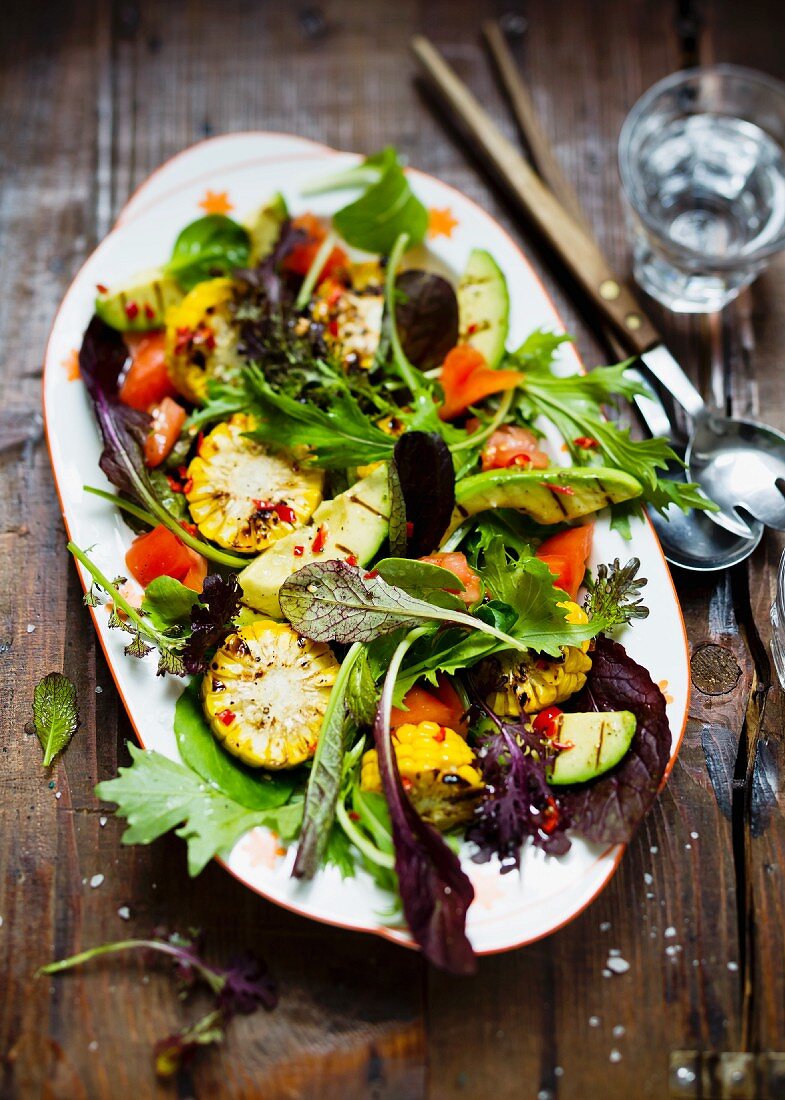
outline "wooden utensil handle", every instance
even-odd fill
[[[639,354],[662,341],[660,335],[641,309],[634,296],[615,275],[592,237],[573,220],[515,147],[503,134],[427,38],[417,35],[412,41],[412,50],[451,108],[485,152],[497,173],[525,213],[545,237],[603,317],[610,325],[628,354]]]

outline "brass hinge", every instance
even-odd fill
[[[785,1095],[785,1053],[771,1052],[758,1054],[739,1052],[727,1052],[719,1053],[681,1050],[671,1052],[669,1083],[671,1100],[781,1100]]]

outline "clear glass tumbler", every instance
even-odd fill
[[[633,242],[635,278],[644,290],[675,312],[698,313],[719,310],[753,280],[773,255],[785,248],[785,84],[752,70],[724,64],[677,72],[651,87],[635,104],[622,127],[619,145],[620,170]]]

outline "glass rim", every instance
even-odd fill
[[[620,131],[618,143],[618,167],[624,195],[634,212],[655,237],[664,238],[662,228],[649,212],[646,203],[641,201],[632,166],[630,151],[634,131],[644,113],[660,95],[699,77],[714,75],[735,78],[760,87],[773,94],[782,101],[783,124],[785,125],[785,82],[749,67],[722,62],[708,65],[695,66],[672,73],[656,82],[639,97],[626,115]],[[725,259],[721,256],[710,256],[711,264],[715,269],[733,271],[743,265],[765,259],[785,250],[785,227],[776,238],[750,253]],[[707,260],[705,253],[680,244],[681,251],[692,259]],[[775,138],[784,152],[785,144]]]

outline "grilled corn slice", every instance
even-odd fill
[[[396,757],[403,785],[414,806],[422,818],[439,829],[448,829],[471,818],[475,802],[483,792],[484,786],[473,751],[462,737],[453,730],[428,720],[416,724],[409,723],[399,726],[392,734]],[[377,752],[372,748],[363,755],[361,770],[361,789],[378,793],[382,788]]]
[[[562,658],[538,658],[526,656],[522,661],[517,655],[507,654],[495,660],[498,687],[488,696],[488,705],[500,716],[517,717],[522,713],[531,714],[551,705],[563,702],[583,687],[592,664],[588,651],[590,642],[586,641],[577,646],[562,647]],[[588,623],[588,615],[575,603],[571,601],[561,605],[567,608],[567,621],[574,624]]]
[[[384,305],[384,296],[381,286],[370,286],[360,291],[349,289],[331,280],[325,280],[320,287],[311,309],[313,319],[324,325],[326,342],[336,357],[346,369],[357,368],[368,371],[372,366],[380,342]]]
[[[234,285],[231,279],[222,277],[206,281],[197,285],[179,303],[168,310],[166,317],[166,345],[167,369],[174,386],[185,397],[196,404],[206,399],[208,380],[219,380],[233,374],[241,364],[237,351],[237,332],[232,320],[230,309],[234,295]]]
[[[198,454],[189,464],[185,492],[193,521],[205,537],[223,547],[243,553],[258,553],[306,522],[322,500],[323,473],[317,469],[300,466],[291,455],[271,452],[264,446],[248,438],[244,433],[253,430],[254,420],[245,414],[236,414],[228,421],[220,424],[203,439]]]
[[[276,769],[297,766],[314,755],[323,717],[339,666],[328,646],[310,641],[298,635],[289,625],[259,618],[231,634],[216,653],[202,683],[203,708],[213,734],[229,751],[250,766]]]

